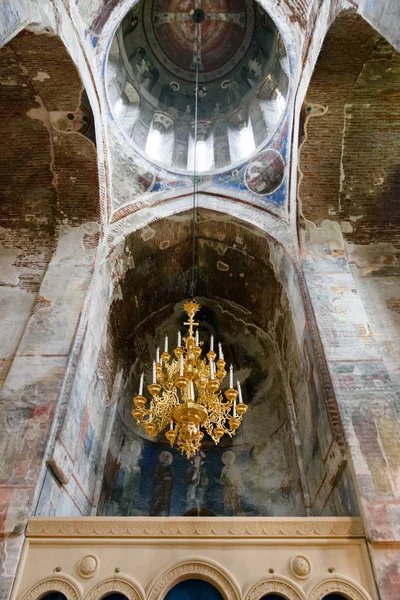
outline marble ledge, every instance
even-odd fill
[[[346,517],[332,517],[328,518],[304,517],[300,518],[290,517],[281,518],[266,517],[139,517],[33,517],[28,522],[26,533],[27,538],[89,538],[102,538],[106,537],[123,538],[227,538],[301,538],[365,538],[362,518]]]

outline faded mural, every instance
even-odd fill
[[[288,161],[289,120],[284,115],[290,92],[290,67],[288,54],[282,37],[273,21],[260,5],[252,0],[222,0],[218,4],[205,3],[198,24],[194,23],[189,7],[173,0],[158,0],[154,2],[142,0],[133,6],[124,18],[110,46],[106,71],[111,130],[116,124],[123,134],[126,153],[133,152],[138,166],[135,172],[137,194],[158,194],[167,197],[178,188],[188,189],[192,187],[193,151],[193,124],[195,109],[195,64],[199,65],[197,137],[205,152],[198,149],[198,161],[199,191],[218,192],[222,189],[234,190],[239,196],[261,204],[267,200],[277,214],[284,214],[287,193],[285,165]],[[118,195],[117,208],[130,201],[130,197]],[[201,31],[199,52],[196,45],[198,27]],[[121,163],[121,179],[129,165]],[[114,185],[119,186],[115,176]]]
[[[200,318],[200,339],[208,339],[211,333],[222,340],[225,357],[235,363],[249,409],[235,438],[223,438],[218,446],[205,436],[201,452],[189,461],[176,450],[170,447],[163,435],[151,441],[131,417],[132,400],[142,368],[147,380],[151,365],[147,356],[153,356],[155,341],[168,334],[171,340],[181,318],[181,304],[176,305],[171,316],[161,315],[159,322],[147,320],[145,326],[136,330],[133,345],[141,355],[128,369],[124,382],[108,453],[98,514],[119,515],[177,516],[188,515],[254,516],[261,515],[306,515],[297,457],[287,411],[286,396],[282,374],[277,362],[273,345],[267,334],[250,323],[245,323],[241,312],[236,315],[218,302],[204,300],[208,306],[202,306]]]
[[[261,458],[255,446],[239,445],[233,447],[207,448],[202,450],[189,461],[177,451],[165,444],[125,437],[126,433],[119,438],[119,450],[116,456],[109,455],[101,504],[99,514],[114,515],[180,516],[185,515],[214,516],[241,516],[305,514],[298,482],[292,480],[292,467],[287,464],[287,470],[273,474],[273,469],[277,467],[275,453],[267,460],[265,450]],[[280,443],[284,441],[289,432],[283,428]]]

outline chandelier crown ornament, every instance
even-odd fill
[[[160,355],[159,347],[156,352],[156,360],[153,361],[152,380],[147,389],[151,397],[149,403],[143,394],[144,374],[141,375],[138,395],[133,400],[135,407],[132,411],[132,416],[151,438],[169,427],[165,435],[171,446],[176,446],[189,459],[199,451],[204,435],[203,428],[217,445],[224,434],[233,437],[240,425],[248,407],[243,401],[240,383],[238,380],[236,390],[233,384],[233,365],[229,369],[229,387],[223,393],[220,388],[227,374],[221,342],[218,346],[218,360],[214,348],[214,337],[210,337],[210,351],[202,358],[203,342],[199,342],[199,334],[194,317],[201,307],[198,303],[192,301],[184,304],[184,309],[188,316],[188,321],[184,323],[188,328],[188,333],[185,339],[178,330],[177,345],[173,352],[174,358],[168,353],[168,336],[165,337],[164,352]]]

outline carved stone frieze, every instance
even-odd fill
[[[109,518],[95,517],[75,519],[51,518],[34,517],[30,519],[27,529],[27,537],[108,537],[149,538],[153,537],[192,538],[227,538],[236,537],[273,538],[337,538],[364,537],[364,532],[362,522],[360,518],[288,518],[284,519],[264,518],[204,518],[200,521],[196,519],[184,518]]]
[[[172,567],[162,574],[153,585],[147,597],[147,600],[158,600],[163,598],[172,587],[181,581],[191,578],[200,578],[210,582],[213,585],[221,592],[225,600],[240,600],[240,593],[235,587],[223,570],[216,565],[198,560],[187,561]]]
[[[113,578],[100,583],[89,591],[84,600],[96,600],[112,593],[119,593],[124,595],[129,600],[142,600],[141,595],[134,585],[124,580],[116,578]]]
[[[52,592],[57,592],[61,593],[69,600],[80,600],[80,595],[77,589],[75,589],[73,585],[64,579],[55,577],[57,578],[51,578],[40,582],[33,586],[20,600],[37,600],[47,593]]]
[[[342,594],[350,600],[371,600],[370,595],[365,591],[360,589],[359,585],[355,583],[353,584],[347,581],[335,578],[331,578],[318,584],[310,593],[308,600],[322,600],[329,594]]]

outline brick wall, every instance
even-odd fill
[[[1,179],[0,184],[0,306],[2,314],[1,381],[3,386],[0,409],[0,507],[1,566],[0,571],[0,598],[7,598],[17,563],[26,517],[34,510],[32,505],[41,476],[44,456],[80,314],[93,269],[99,228],[99,217],[96,148],[84,134],[86,122],[90,121],[87,104],[81,109],[83,86],[68,53],[57,37],[22,32],[0,51],[0,133],[2,145],[0,160]]]

